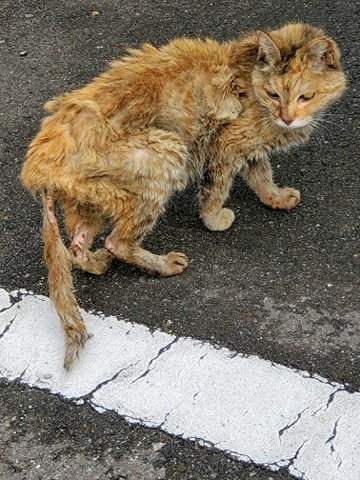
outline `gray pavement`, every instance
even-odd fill
[[[40,208],[19,185],[18,176],[27,145],[37,130],[42,114],[41,105],[52,96],[82,85],[106,68],[107,62],[120,56],[126,47],[149,41],[157,45],[179,35],[206,36],[227,40],[248,29],[275,27],[286,21],[305,21],[322,27],[337,40],[343,54],[343,64],[349,78],[349,87],[341,102],[333,107],[321,129],[305,147],[272,158],[278,184],[293,186],[302,192],[302,202],[291,214],[267,210],[239,179],[235,185],[228,204],[238,215],[232,228],[223,234],[205,231],[198,217],[196,193],[192,187],[174,199],[146,244],[154,251],[181,250],[192,260],[182,276],[166,279],[153,279],[129,266],[118,263],[103,277],[94,277],[78,272],[76,276],[77,295],[83,308],[115,315],[181,336],[190,336],[310,372],[347,385],[350,391],[360,391],[360,351],[359,150],[360,109],[359,62],[360,42],[358,24],[360,5],[358,1],[320,1],[301,4],[285,0],[197,2],[182,0],[176,2],[152,0],[128,1],[88,1],[2,0],[0,4],[0,158],[2,172],[0,194],[0,287],[10,290],[24,288],[47,295],[46,272],[42,263],[41,222]],[[138,479],[290,479],[286,473],[270,473],[253,466],[243,465],[217,453],[154,431],[128,425],[114,415],[94,413],[88,406],[77,407],[46,393],[28,389],[20,384],[3,381],[0,386],[0,478],[9,479],[113,479],[117,478]],[[38,470],[37,465],[45,455],[47,470]]]

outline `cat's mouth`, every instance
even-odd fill
[[[291,130],[294,129],[302,128],[310,124],[311,122],[311,118],[301,119],[295,119],[290,121],[286,121],[286,123],[283,119],[279,118],[275,118],[277,119],[274,119],[275,124],[285,129]]]

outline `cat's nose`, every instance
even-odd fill
[[[281,107],[280,116],[283,121],[286,125],[290,125],[291,124],[293,120],[293,116],[290,114],[288,105],[282,105]]]

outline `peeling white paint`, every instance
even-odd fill
[[[2,289],[0,289],[0,312],[2,312],[3,311],[11,306],[11,302],[9,294],[4,290]]]
[[[120,321],[115,318],[83,313],[88,330],[93,334],[70,373],[63,370],[63,337],[56,314],[47,298],[24,293],[10,295],[0,288],[0,376],[13,380],[19,378],[29,385],[47,389],[79,403],[87,401],[98,411],[113,410],[130,421],[161,429],[171,434],[190,439],[195,439],[246,462],[250,462],[275,470],[284,467],[296,478],[307,480],[360,480],[360,393],[347,393],[345,386],[251,356],[248,357],[189,338],[179,338],[157,331],[152,333],[144,326]]]

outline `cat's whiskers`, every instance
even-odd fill
[[[321,122],[319,118],[313,118],[310,124],[310,126],[312,134],[312,138],[316,140],[318,144],[320,144],[324,141],[325,137],[324,131],[324,126]]]
[[[339,127],[339,122],[323,118],[322,116],[320,120],[324,126],[330,128],[328,127],[334,126]]]
[[[268,118],[266,120],[265,118],[262,127],[261,134],[266,137],[271,137],[277,134],[275,132],[279,131],[281,129],[272,119]]]
[[[322,126],[321,127],[325,130],[329,130],[327,131],[331,132],[331,127],[335,125],[338,129],[339,127],[339,121],[337,121],[335,117],[341,118],[340,117],[342,116],[333,113],[331,112],[318,112],[315,116],[314,120],[316,121],[318,127]]]
[[[338,126],[338,122],[333,121],[326,118],[324,117],[328,117],[331,115],[327,115],[323,112],[319,112],[315,117],[315,120],[317,124],[320,128],[320,125],[323,129],[331,131],[330,130],[330,126],[334,125]]]
[[[268,115],[261,117],[260,118],[254,125],[257,129],[258,126],[260,128],[258,130],[260,134],[269,135],[274,134],[274,132],[278,131],[279,126],[275,123],[275,119],[272,118]]]
[[[322,117],[320,118],[327,117],[333,117],[342,118],[342,115],[332,112],[324,112],[324,111],[318,114]]]

